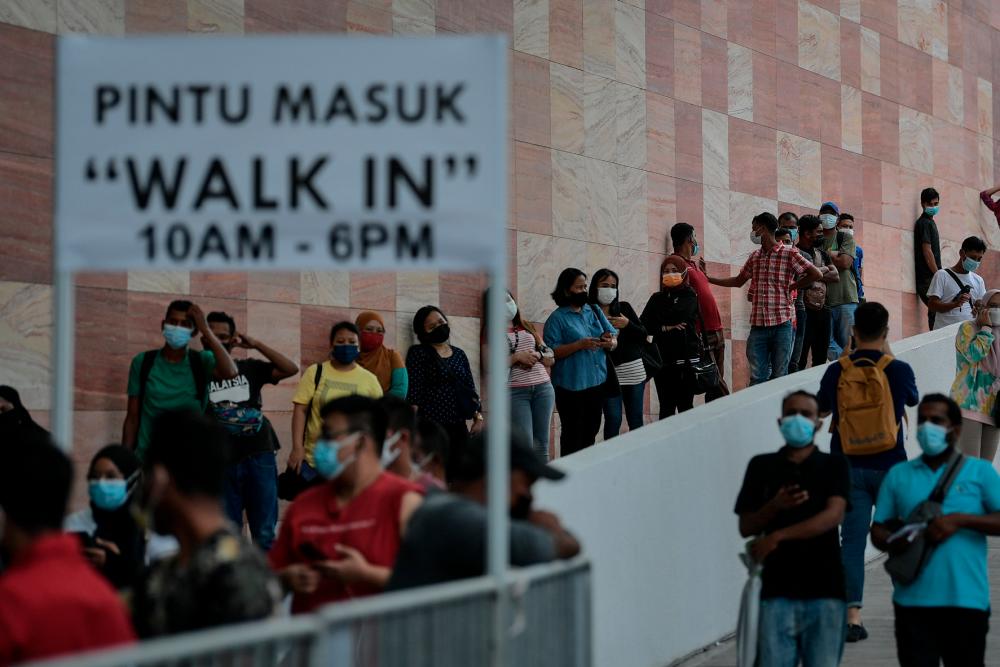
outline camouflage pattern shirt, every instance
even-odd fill
[[[150,637],[188,632],[222,625],[262,619],[275,614],[281,598],[281,587],[259,550],[228,529],[218,532],[199,546],[186,563],[181,564],[177,555],[154,565],[145,575],[136,588],[133,604],[133,622],[139,637]]]

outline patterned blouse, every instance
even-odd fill
[[[991,328],[978,329],[974,321],[967,321],[960,326],[955,342],[957,357],[957,374],[951,390],[951,396],[961,406],[964,417],[993,426],[994,422],[992,415],[996,398],[995,384],[998,379],[980,364],[990,353],[994,340],[994,334]]]

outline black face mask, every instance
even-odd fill
[[[826,244],[826,239],[822,236],[814,240],[812,247],[816,249],[824,248]]]
[[[588,294],[584,292],[577,292],[569,294],[569,302],[571,306],[578,307],[582,307],[586,305],[588,301]]]
[[[447,341],[450,337],[450,328],[448,324],[444,324],[423,335],[423,342],[430,344],[441,344]]]
[[[515,501],[510,511],[510,518],[516,520],[527,520],[532,511],[533,498],[530,496],[519,496]]]

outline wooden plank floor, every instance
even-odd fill
[[[870,565],[866,573],[864,621],[870,637],[864,641],[846,645],[842,665],[850,667],[884,667],[897,664],[893,628],[892,587],[891,582],[883,567],[882,559]],[[735,667],[735,642],[730,640],[708,651],[677,664],[676,667]],[[1000,538],[990,538],[989,543],[989,553],[992,610],[1000,610]],[[986,654],[986,666],[1000,667],[1000,631],[997,627],[997,617],[995,613],[991,618],[991,627]]]

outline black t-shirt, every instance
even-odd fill
[[[485,575],[487,510],[484,506],[460,496],[444,492],[431,492],[411,517],[386,590],[399,590]],[[518,567],[553,561],[556,557],[554,538],[546,531],[528,522],[512,520],[510,524],[510,565]]]
[[[809,500],[798,507],[780,512],[764,530],[768,533],[805,521],[825,509],[829,498],[839,496],[849,501],[850,480],[848,462],[844,457],[821,452],[817,449],[801,464],[796,465],[787,458],[784,451],[755,456],[748,465],[743,484],[736,502],[735,513],[742,514],[757,511],[773,498],[784,485],[797,485],[809,493]],[[818,599],[823,598],[845,599],[845,585],[838,531],[836,527],[811,539],[783,541],[765,561],[762,576],[762,598]]]
[[[941,268],[941,256],[939,234],[937,226],[932,217],[922,214],[915,224],[914,248],[915,264],[916,271],[915,275],[917,284],[929,284],[933,277],[934,273],[927,264],[923,254],[923,243],[930,243],[938,270]]]
[[[259,453],[273,450],[275,441],[270,424],[262,412],[261,389],[266,384],[276,384],[273,378],[274,364],[256,359],[236,360],[239,375],[229,380],[212,380],[209,387],[209,411],[229,434],[234,444],[235,455],[240,458]]]

